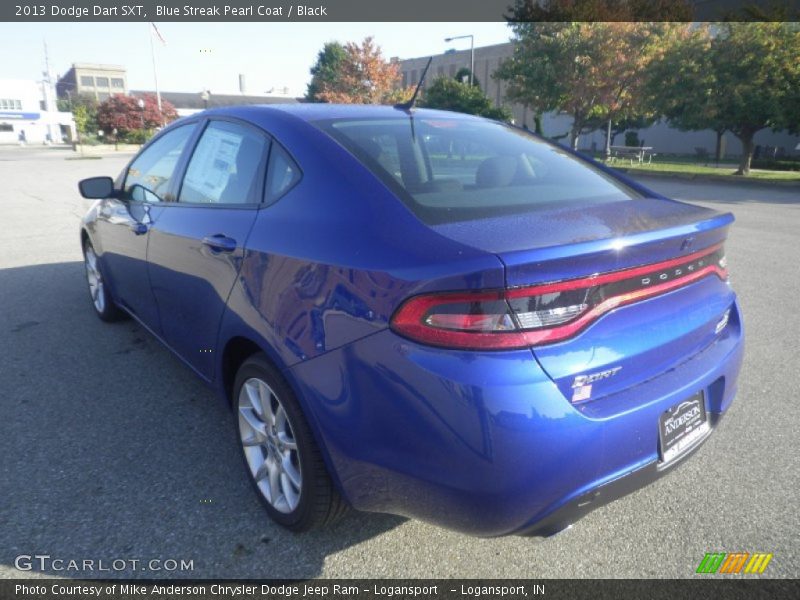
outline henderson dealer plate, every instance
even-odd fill
[[[679,456],[701,438],[707,434],[710,429],[706,415],[703,393],[701,392],[664,412],[659,419],[659,433],[662,464],[669,463]]]

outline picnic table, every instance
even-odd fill
[[[656,155],[652,152],[654,148],[650,146],[610,146],[611,154],[609,158],[609,163],[617,161],[615,160],[630,159],[632,166],[635,160],[638,164],[651,163],[652,157]]]

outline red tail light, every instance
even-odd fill
[[[520,288],[472,293],[444,293],[415,296],[406,301],[392,317],[391,326],[396,333],[425,344],[462,349],[514,349],[557,342],[575,335],[601,316],[617,307],[665,293],[712,274],[726,281],[727,273],[723,245],[719,244],[690,255],[658,263],[577,279]]]

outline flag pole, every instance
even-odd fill
[[[152,29],[150,32],[150,42],[154,79],[158,110],[162,125],[162,127],[165,125],[162,110],[162,105],[158,79],[155,49],[153,38],[153,33],[155,32],[162,39],[154,23],[150,23]]]

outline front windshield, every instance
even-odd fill
[[[338,119],[315,123],[343,145],[380,178],[425,222],[433,224],[556,208],[567,205],[591,205],[629,200],[639,197],[634,191],[561,149],[523,131],[494,122],[474,119],[410,117],[387,119]]]

